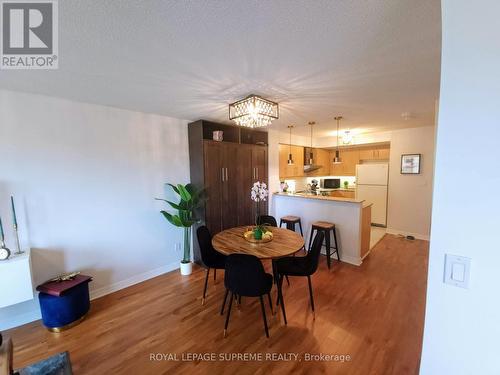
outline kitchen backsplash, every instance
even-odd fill
[[[310,184],[313,179],[316,179],[319,184],[320,179],[329,178],[340,178],[341,182],[341,187],[344,187],[344,181],[347,181],[349,183],[349,187],[354,187],[356,182],[356,177],[352,176],[319,176],[315,177],[299,177],[292,179],[286,179],[285,181],[289,187],[288,191],[298,191],[305,190],[308,184]]]

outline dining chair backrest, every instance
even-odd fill
[[[269,292],[267,283],[268,279],[261,261],[256,256],[245,254],[231,254],[226,258],[225,279],[225,287],[237,295],[253,297],[259,296]]]
[[[209,230],[206,226],[200,226],[197,230],[197,235],[202,261],[206,266],[210,267],[213,259],[215,255],[215,251],[212,245],[212,238],[211,234]]]
[[[260,225],[267,225],[273,227],[277,227],[277,223],[276,219],[272,216],[268,215],[260,215],[257,220],[257,224]]]
[[[315,273],[318,267],[319,259],[320,254],[325,235],[323,231],[318,231],[315,236],[313,242],[312,248],[306,256],[307,267],[310,275],[311,274]]]

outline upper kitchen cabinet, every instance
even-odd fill
[[[388,146],[383,146],[377,150],[377,156],[378,160],[389,160],[390,156],[390,147]]]
[[[333,176],[356,176],[356,165],[367,161],[378,160],[385,161],[389,160],[390,147],[389,144],[375,144],[363,146],[340,147],[340,154],[342,163],[336,164],[332,162],[335,155],[335,149],[330,150],[317,148],[313,148],[313,154],[314,164],[320,166],[320,168],[310,172],[304,172],[304,162],[308,155],[304,155],[304,147],[300,146],[291,146],[284,144],[279,144],[279,171],[281,179],[300,177]],[[288,157],[291,151],[294,165],[287,165]],[[310,150],[310,148],[305,149]]]
[[[389,160],[390,150],[389,146],[387,145],[380,145],[382,146],[378,146],[364,147],[359,149],[359,159],[362,160]]]
[[[304,176],[304,147],[300,146],[292,146],[281,144],[279,146],[279,169],[280,179],[283,179],[293,177],[300,177]],[[289,153],[291,153],[294,164],[292,165],[288,165],[288,161]]]
[[[342,148],[340,151],[340,157],[342,162],[338,164],[334,164],[330,161],[330,171],[329,175],[334,176],[356,176],[356,165],[359,164],[360,158],[360,154],[358,149],[354,148]],[[330,160],[332,160],[335,155],[335,149],[330,152]]]
[[[342,160],[341,164],[344,177],[345,176],[356,176],[356,165],[359,164],[360,160],[359,150],[354,148],[355,149],[348,149],[342,150],[340,155]]]
[[[329,175],[332,176],[341,176],[343,172],[342,163],[336,164],[333,163],[333,159],[335,156],[335,150],[331,150],[330,152],[329,150],[329,171],[330,171]],[[342,151],[340,154],[341,158],[342,156]]]
[[[313,148],[313,154],[314,164],[322,167],[312,172],[305,174],[308,176],[322,176],[329,175],[330,171],[330,163],[331,165],[330,155],[329,151],[324,149]]]

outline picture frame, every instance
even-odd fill
[[[402,154],[401,157],[401,174],[420,174],[421,168],[421,154]]]

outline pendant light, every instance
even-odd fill
[[[311,136],[310,143],[310,150],[308,162],[309,165],[313,165],[313,127],[315,125],[315,121],[311,121],[307,124],[309,124],[311,129],[310,132]]]
[[[337,121],[337,144],[335,152],[335,156],[333,159],[333,164],[338,164],[342,163],[342,161],[340,157],[339,142],[339,135],[340,121],[342,120],[342,116],[337,116],[333,118]]]
[[[309,173],[314,171],[320,169],[322,166],[315,164],[314,165],[313,154],[313,127],[316,123],[313,121],[311,121],[308,123],[311,128],[310,132],[311,132],[310,148],[305,147],[304,150],[304,166],[303,168],[305,173]]]
[[[294,165],[294,161],[293,161],[291,149],[292,131],[293,125],[289,125],[288,127],[289,131],[289,155],[287,163],[289,165]]]

